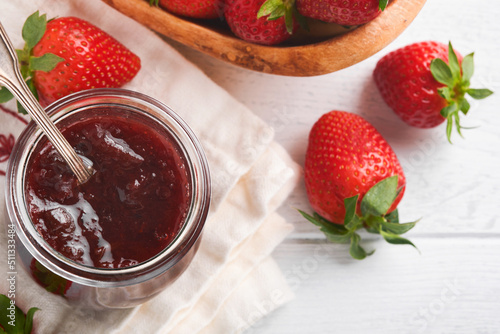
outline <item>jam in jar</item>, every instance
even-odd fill
[[[126,117],[106,116],[106,111],[95,110],[98,116],[71,124],[60,130],[78,153],[90,159],[96,172],[86,183],[79,185],[75,176],[49,141],[43,144],[34,152],[26,182],[26,196],[29,214],[38,231],[51,247],[64,256],[84,265],[103,268],[120,268],[137,264],[145,261],[159,253],[170,244],[181,228],[188,213],[190,201],[190,175],[182,152],[171,136],[166,133],[161,134],[142,123]]]
[[[201,144],[187,124],[166,105],[146,95],[122,89],[94,89],[67,96],[50,105],[46,110],[53,121],[77,152],[91,160],[96,173],[85,184],[79,184],[69,168],[34,123],[30,123],[20,135],[12,151],[6,175],[6,221],[15,227],[17,240],[16,251],[20,263],[37,283],[48,291],[61,295],[80,307],[97,309],[134,307],[152,298],[174,282],[190,265],[198,249],[203,228],[210,208],[211,188],[208,164]]]

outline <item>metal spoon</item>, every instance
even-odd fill
[[[2,43],[0,43],[0,84],[8,88],[10,92],[14,95],[19,102],[27,111],[30,116],[41,129],[58,152],[63,158],[76,176],[80,184],[85,183],[95,172],[89,159],[79,156],[49,118],[42,107],[33,95],[22,77],[16,52],[6,32],[0,22],[0,38]]]

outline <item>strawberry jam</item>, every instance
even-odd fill
[[[180,231],[188,213],[191,200],[191,185],[189,169],[185,157],[173,137],[166,131],[158,131],[132,118],[106,115],[104,111],[102,115],[82,120],[64,127],[60,130],[78,153],[92,160],[96,172],[89,181],[82,185],[77,185],[77,179],[49,142],[40,143],[31,158],[25,184],[25,195],[31,220],[40,234],[50,246],[64,256],[83,265],[101,268],[122,268],[138,264],[152,258],[168,246]]]

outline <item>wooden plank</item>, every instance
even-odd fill
[[[328,244],[316,240],[306,241],[288,241],[279,246],[273,255],[282,269],[290,285],[296,294],[296,299],[255,325],[248,333],[270,334],[317,333],[379,333],[383,334],[416,333],[499,333],[500,319],[497,314],[500,309],[500,257],[500,243],[498,238],[484,239],[452,238],[443,240],[431,238],[416,238],[421,250],[421,255],[409,247],[389,245],[379,242],[371,243],[377,250],[371,258],[360,261],[350,259],[343,246]],[[264,299],[256,308],[267,306]]]

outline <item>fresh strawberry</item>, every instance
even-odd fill
[[[306,190],[311,207],[315,210],[315,215],[311,216],[300,211],[303,216],[320,227],[330,241],[351,242],[351,256],[361,259],[369,255],[359,244],[360,237],[355,231],[361,228],[367,228],[369,232],[380,233],[389,243],[412,243],[399,236],[413,227],[415,223],[398,224],[397,207],[404,193],[406,180],[403,171],[393,150],[377,130],[363,118],[357,115],[341,111],[332,111],[323,115],[313,126],[310,133],[304,168]]]
[[[186,17],[194,18],[199,19],[214,19],[222,16],[223,10],[223,0],[150,0],[150,4],[153,5],[159,6],[174,14]]]
[[[312,0],[296,0],[296,5],[297,9],[303,16],[319,20],[330,23],[335,23],[346,26],[353,26],[366,23],[376,18],[387,6],[388,0],[326,0],[322,1]]]
[[[97,27],[83,20],[73,17],[63,17],[48,21],[46,28],[46,32],[33,49],[33,57],[41,57],[48,53],[53,53],[65,60],[59,64],[50,72],[35,71],[33,79],[37,91],[42,95],[46,102],[50,103],[73,92],[91,88],[120,87],[131,80],[140,69],[140,59],[115,39]]]
[[[61,17],[47,22],[46,15],[39,15],[38,11],[29,17],[23,27],[23,38],[26,43],[24,48],[17,51],[23,77],[27,80],[28,86],[39,99],[42,104],[48,104],[71,93],[91,88],[114,87],[119,87],[130,81],[140,69],[140,59],[112,37],[100,29],[85,21],[74,17]],[[0,102],[4,102],[10,98],[4,87],[0,93]]]
[[[493,94],[489,89],[474,89],[469,87],[474,68],[473,61],[473,54],[463,57],[454,51],[451,43],[447,45],[433,41],[425,41],[412,44],[391,52],[380,59],[376,66],[373,74],[375,82],[385,102],[409,125],[421,128],[429,128],[434,127],[447,120],[447,137],[450,142],[452,128],[455,124],[460,135],[461,129],[458,112],[462,111],[465,115],[469,110],[470,106],[465,97],[466,93],[475,99],[481,99]]]
[[[298,26],[293,16],[293,3],[276,0],[226,0],[225,8],[224,12],[225,18],[232,32],[237,36],[246,41],[259,44],[270,45],[278,44],[290,38]]]

